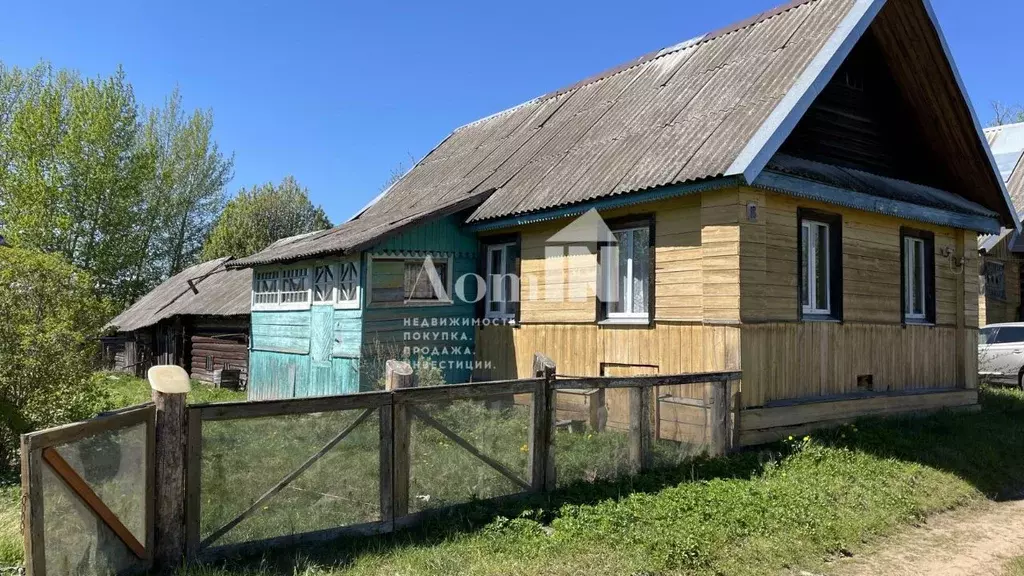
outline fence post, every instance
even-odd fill
[[[411,423],[411,416],[406,405],[395,401],[392,394],[390,431],[392,435],[389,442],[384,437],[385,427],[381,421],[381,451],[385,450],[385,444],[390,444],[391,458],[390,492],[385,494],[385,479],[381,477],[381,512],[389,511],[388,521],[393,528],[395,519],[408,515],[410,473],[411,465],[410,443]],[[386,390],[390,392],[415,386],[413,369],[408,362],[389,359],[386,363]],[[390,498],[390,503],[385,502],[386,497]],[[386,472],[382,466],[382,475]]]
[[[530,416],[530,435],[528,440],[529,460],[529,469],[528,473],[533,491],[552,490],[555,486],[554,450],[553,446],[555,435],[554,431],[556,403],[554,397],[555,391],[553,386],[555,379],[556,367],[553,361],[540,353],[535,353],[533,367],[535,377],[544,379],[536,384]]]
[[[157,571],[171,572],[177,569],[181,564],[186,552],[185,493],[185,460],[187,436],[186,419],[186,395],[191,390],[188,375],[181,367],[172,365],[153,366],[148,372],[156,414],[155,439],[155,471],[154,484],[155,511],[153,565]]]
[[[651,414],[651,388],[644,386],[629,387],[629,455],[630,471],[634,474],[648,470],[652,467],[653,457],[651,442],[652,437]]]
[[[728,395],[727,378],[711,382],[710,409],[709,417],[711,430],[711,441],[710,451],[712,456],[722,456],[728,451],[728,440],[729,436],[728,423],[729,402]]]

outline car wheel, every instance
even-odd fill
[[[1024,368],[1023,366],[1018,374],[1018,389],[1024,391]]]

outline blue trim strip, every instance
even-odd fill
[[[896,200],[892,200],[769,171],[760,174],[752,185],[756,187],[785,194],[861,210],[900,218],[984,233],[999,233],[1000,227],[997,218],[959,213]]]
[[[807,66],[796,82],[771,113],[727,170],[726,175],[742,174],[748,183],[752,183],[762,171],[768,162],[789,135],[856,44],[885,3],[885,0],[858,0],[839,24],[827,42]]]
[[[626,193],[560,208],[551,209],[533,213],[468,224],[464,226],[469,231],[478,232],[518,226],[580,215],[592,209],[607,210],[708,191],[722,189],[740,185],[742,181],[737,177],[726,177],[702,182],[665,186],[638,193]]]

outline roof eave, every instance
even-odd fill
[[[857,43],[881,9],[886,0],[856,0],[855,4],[837,27],[823,48],[818,52],[780,102],[758,129],[726,171],[726,176],[741,176],[746,183],[753,183],[761,173],[771,158],[775,154]]]

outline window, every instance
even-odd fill
[[[273,305],[278,303],[278,289],[279,271],[274,270],[270,271],[256,272],[254,276],[253,305]]]
[[[1004,264],[1000,262],[986,261],[984,265],[984,291],[986,296],[1001,299],[1005,299],[1005,283]]]
[[[519,281],[515,264],[517,249],[516,243],[504,243],[486,246],[486,264],[485,277],[486,281],[485,318],[511,320],[515,319],[516,306],[519,298]]]
[[[335,278],[334,266],[327,264],[314,265],[313,296],[313,303],[334,303]]]
[[[827,315],[831,314],[830,273],[830,259],[829,228],[828,224],[815,221],[803,221],[801,225],[802,252],[801,261],[802,270],[801,299],[804,314],[817,315]]]
[[[806,209],[798,209],[797,243],[799,286],[798,290],[799,310],[801,318],[813,320],[820,319],[842,320],[842,251],[841,234],[842,224],[840,216]]]
[[[345,309],[358,309],[360,305],[359,297],[360,281],[360,272],[359,261],[354,259],[343,261],[339,264],[339,272],[337,280],[337,307]]]
[[[281,284],[280,303],[285,304],[300,304],[309,302],[310,296],[310,292],[308,284],[309,276],[309,269],[305,267],[298,268],[286,269],[281,272]]]
[[[986,343],[995,344],[1024,343],[1024,327],[1012,326],[1003,326],[998,328],[993,337]]]
[[[427,258],[374,258],[371,265],[370,290],[370,302],[387,305],[406,304],[450,303],[449,295],[451,292],[450,263],[448,259]]]
[[[902,305],[904,321],[934,322],[934,237],[932,233],[904,228],[901,231],[902,251],[902,273],[901,277],[902,293]]]
[[[613,230],[615,245],[601,247],[601,262],[600,269],[603,276],[604,292],[604,318],[610,320],[648,320],[650,308],[651,236],[649,226]]]
[[[979,331],[978,343],[981,345],[993,343],[998,328],[991,327],[993,328],[984,328]]]

